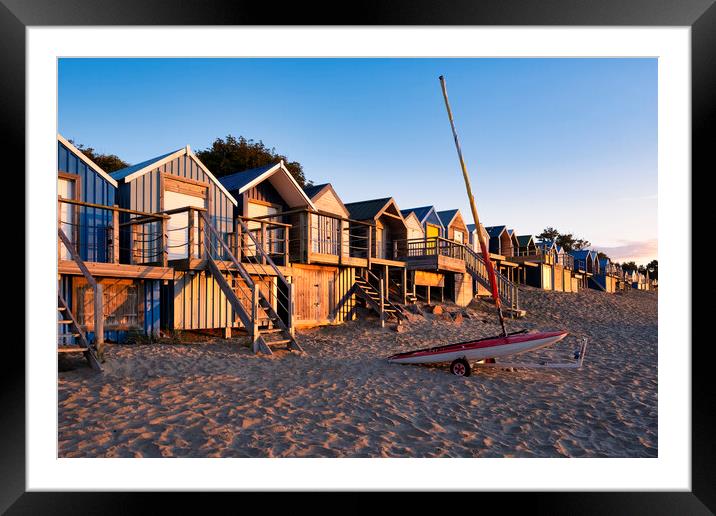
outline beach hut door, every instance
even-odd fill
[[[188,257],[189,229],[189,213],[186,211],[178,213],[172,214],[167,224],[168,260],[186,259]],[[190,206],[202,208],[206,208],[206,202],[205,198],[188,194],[165,190],[164,193],[164,211]],[[194,219],[193,230],[194,248],[192,251],[192,256],[198,256],[199,245],[198,220],[198,212],[191,212]]]

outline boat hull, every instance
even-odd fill
[[[554,344],[567,336],[568,332],[546,332],[511,335],[504,337],[497,337],[442,346],[393,355],[387,359],[389,362],[405,364],[418,364],[448,362],[461,358],[470,361],[474,361],[518,354],[539,349]]]

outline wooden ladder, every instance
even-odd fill
[[[94,369],[101,372],[102,368],[95,351],[89,343],[85,333],[77,321],[61,294],[58,293],[58,336],[57,349],[58,353],[83,353],[90,366]],[[70,331],[63,331],[63,327],[69,327]],[[70,339],[69,343],[66,339]]]

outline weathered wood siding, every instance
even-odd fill
[[[112,217],[111,211],[96,208],[76,207],[72,208],[77,214],[74,222],[68,221],[78,225],[75,230],[79,240],[79,254],[84,261],[107,262],[111,259],[108,243],[109,234],[107,228],[111,225]],[[79,192],[77,199],[85,202],[107,206],[113,206],[116,201],[116,188],[83,161],[73,152],[58,140],[57,171],[78,176],[77,181]]]
[[[327,212],[342,217],[348,218],[349,216],[342,203],[331,188],[326,188],[326,190],[316,197],[312,199],[312,201],[318,210]]]
[[[344,322],[350,315],[355,305],[355,296],[351,296],[337,313],[336,308],[340,301],[345,297],[355,281],[355,269],[350,267],[331,267],[304,265],[293,265],[292,270],[292,278],[294,293],[294,319],[297,326],[308,326]]]

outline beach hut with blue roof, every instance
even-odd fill
[[[424,206],[400,210],[403,217],[407,217],[410,213],[414,213],[417,218],[423,226],[426,238],[445,237],[446,231],[444,226],[434,206]]]

